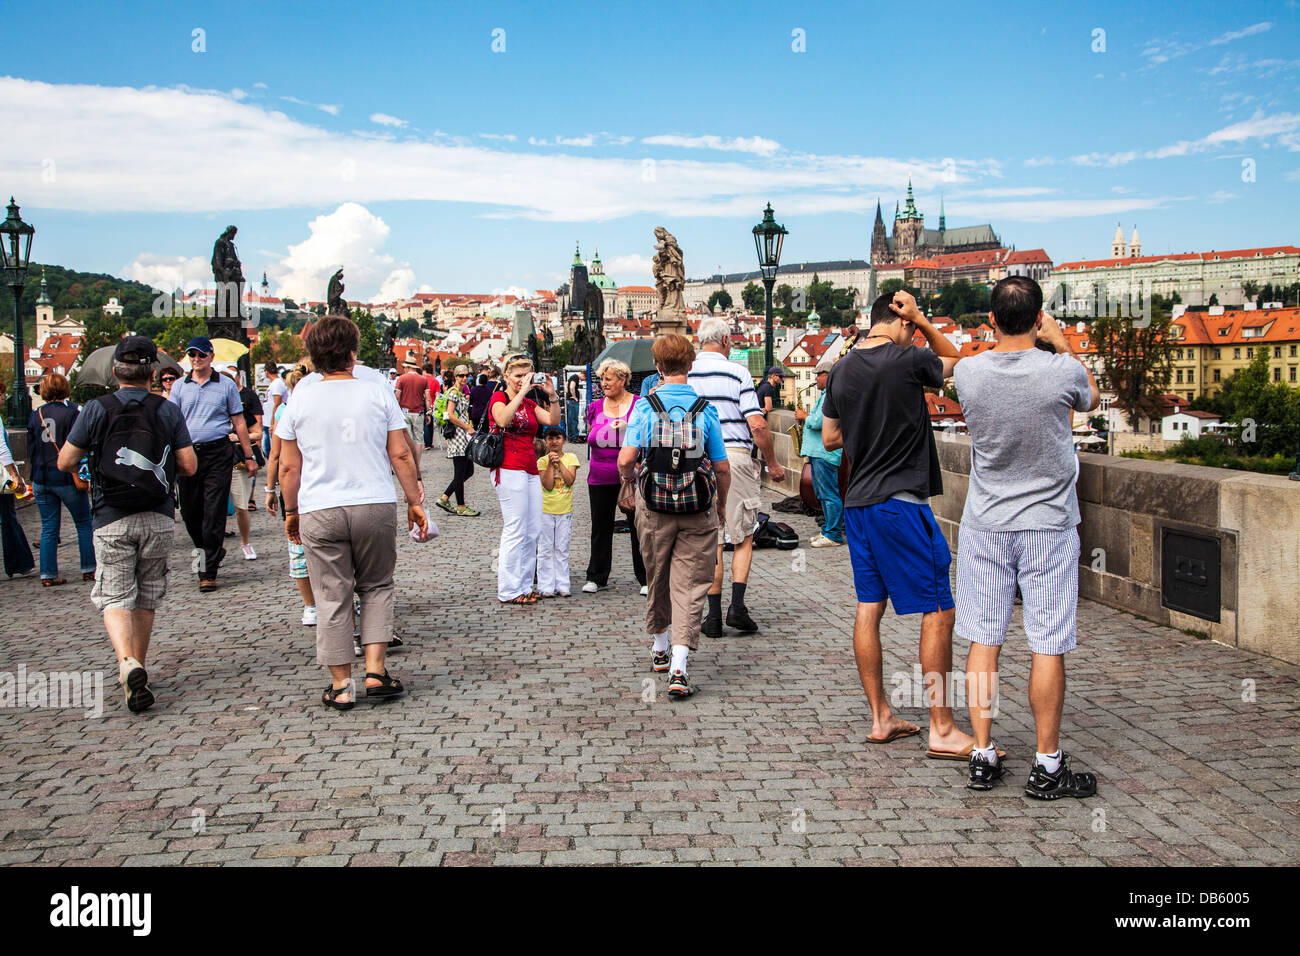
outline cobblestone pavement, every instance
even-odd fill
[[[529,864],[731,862],[1112,865],[1293,863],[1300,859],[1298,668],[1215,644],[1094,604],[1080,607],[1080,649],[1073,654],[1063,739],[1077,766],[1099,773],[1101,793],[1093,800],[1038,804],[1020,792],[1035,745],[1026,695],[1028,657],[1018,620],[1006,651],[997,739],[1011,753],[1008,783],[985,795],[965,790],[964,764],[923,760],[923,735],[880,748],[863,744],[871,723],[851,654],[853,594],[845,549],[758,552],[747,598],[762,633],[706,640],[690,662],[696,697],[669,703],[664,681],[654,684],[626,536],[616,537],[612,588],[596,595],[579,594],[587,556],[585,495],[578,489],[572,597],[522,609],[495,601],[492,557],[500,527],[496,498],[481,471],[470,482],[470,501],[484,516],[458,519],[432,508],[443,535],[430,546],[399,539],[398,606],[405,649],[392,653],[389,666],[410,688],[408,699],[336,713],[318,703],[325,681],[288,572],[280,526],[261,510],[253,516],[257,562],[229,561],[219,593],[201,596],[188,573],[175,572],[155,633],[148,666],[159,705],[138,717],[124,709],[108,642],[82,583],[46,590],[33,578],[0,582],[5,609],[0,672],[103,669],[104,714],[91,719],[74,709],[6,709],[0,718],[0,864]],[[886,668],[907,687],[916,657],[919,619],[885,616]],[[449,476],[449,462],[438,451],[425,457],[431,499]],[[65,519],[62,568],[75,572],[75,540]],[[179,525],[173,567],[188,568],[190,544]],[[806,546],[815,522],[793,517]],[[35,508],[22,517],[35,544]],[[920,703],[901,712],[925,724]]]

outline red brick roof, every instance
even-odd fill
[[[958,402],[946,396],[925,393],[925,398],[932,421],[939,420],[964,421],[964,415]]]
[[[1245,258],[1265,257],[1280,253],[1300,255],[1300,246],[1278,246],[1236,250],[1214,251],[1202,253],[1190,253],[1074,261],[1059,264],[1056,269],[1076,269],[1110,267],[1167,261],[1209,261]]]
[[[1220,316],[1201,311],[1189,311],[1170,324],[1181,329],[1183,334],[1173,340],[1175,345],[1206,345],[1217,346],[1300,341],[1300,308],[1257,310],[1226,309]],[[1263,333],[1247,337],[1243,335],[1243,329],[1264,329]]]

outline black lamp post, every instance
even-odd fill
[[[18,206],[11,195],[7,218],[0,225],[0,254],[4,281],[10,287],[13,297],[14,321],[14,384],[9,405],[9,425],[25,429],[31,411],[30,394],[26,380],[23,353],[23,330],[19,305],[30,261],[30,250],[35,228],[21,219]]]
[[[1300,481],[1300,444],[1298,444],[1294,466],[1292,471],[1288,476],[1291,480]]]
[[[773,288],[775,283],[783,241],[788,232],[782,225],[776,223],[771,205],[767,203],[762,221],[752,229],[765,291],[766,314],[764,375],[774,364],[773,319]]]

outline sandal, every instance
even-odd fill
[[[457,514],[456,510],[451,505],[449,499],[441,497],[434,502],[434,504],[441,509],[452,514]]]
[[[94,580],[95,574],[94,572],[84,572],[82,578],[83,582],[91,582]]]
[[[322,696],[322,701],[325,706],[342,711],[350,710],[355,704],[355,689],[353,681],[350,677],[342,687],[336,688],[331,685],[327,687]],[[338,701],[339,696],[350,695],[352,699],[345,701]]]
[[[529,594],[523,594],[502,603],[512,605],[531,605],[537,603],[537,598]]]
[[[366,696],[384,699],[400,696],[405,692],[404,688],[399,679],[391,677],[385,668],[383,675],[370,672],[365,673],[365,679],[374,678],[380,680],[381,684],[377,686],[366,686]]]
[[[48,587],[64,585],[67,583],[66,579],[60,578],[50,578],[46,579],[42,579],[42,587]]]
[[[455,511],[456,515],[461,516],[476,517],[480,515],[480,512],[466,506],[459,506]]]

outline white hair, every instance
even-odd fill
[[[698,331],[698,338],[701,346],[712,344],[729,344],[731,335],[730,327],[725,319],[714,317],[702,319]]]

